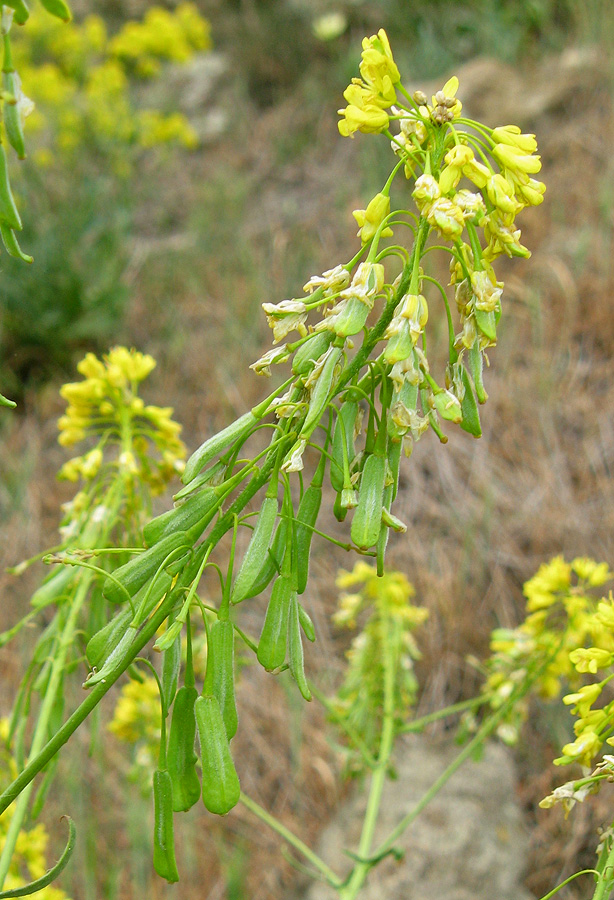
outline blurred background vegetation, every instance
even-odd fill
[[[20,408],[1,417],[0,532],[4,566],[13,564],[55,542],[59,506],[71,493],[54,475],[66,456],[56,443],[59,384],[75,377],[75,363],[85,352],[123,343],[153,354],[158,362],[149,401],[174,406],[189,448],[262,397],[264,386],[246,367],[271,341],[259,303],[296,295],[307,278],[353,256],[356,226],[350,214],[380,188],[388,166],[386,142],[359,134],[353,142],[339,138],[335,121],[343,90],[357,70],[362,37],[385,27],[405,81],[429,93],[453,73],[460,77],[460,97],[469,113],[494,125],[515,122],[538,136],[548,190],[544,205],[525,216],[524,242],[535,251],[529,265],[507,264],[500,346],[492,355],[481,442],[459,433],[433,453],[435,435],[424,438],[405,467],[399,513],[411,528],[391,545],[390,563],[406,573],[431,613],[423,646],[421,712],[467,697],[480,680],[468,657],[484,655],[491,627],[518,624],[523,607],[521,585],[551,554],[589,555],[614,565],[614,408],[612,291],[614,98],[610,47],[614,34],[614,11],[609,0],[379,0],[210,0],[154,7],[143,0],[77,0],[74,25],[58,25],[40,12],[12,41],[25,92],[37,103],[26,129],[30,158],[11,164],[24,222],[22,248],[36,258],[29,269],[4,255],[0,261],[0,385]],[[74,814],[83,836],[62,887],[74,898],[165,897],[171,889],[152,876],[149,841],[150,797],[133,802],[139,767],[112,735],[103,730],[105,746],[88,759],[88,734],[77,735],[60,764],[64,782],[53,807]],[[323,715],[299,702],[284,682],[249,668],[241,683],[242,725],[236,743],[239,769],[248,792],[310,838],[340,801],[334,778],[342,763],[323,735]],[[181,898],[253,900],[286,896],[298,877],[279,859],[277,842],[236,810],[222,822],[195,808],[179,822]],[[570,727],[570,716],[541,710],[517,752],[521,797],[534,838],[527,887],[538,897],[581,865],[591,865],[600,799],[566,824],[556,811],[537,811],[536,804],[561,777],[548,766]],[[334,684],[347,643],[328,623],[335,599],[334,574],[346,561],[317,545],[309,598],[320,638],[307,664],[322,688]],[[1,573],[0,630],[16,620],[41,572],[29,571],[19,581]],[[0,716],[5,713],[27,656],[27,638],[0,653]]]

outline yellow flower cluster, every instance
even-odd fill
[[[558,698],[564,684],[575,690],[562,701],[587,714],[576,725],[577,741],[563,748],[564,761],[583,760],[588,763],[598,748],[594,726],[598,718],[601,727],[601,710],[597,716],[589,709],[601,690],[594,685],[582,686],[581,674],[609,665],[614,661],[614,601],[599,600],[590,592],[614,578],[608,566],[585,557],[576,558],[569,563],[560,555],[540,567],[538,571],[524,586],[528,614],[524,622],[516,629],[497,629],[492,633],[491,646],[492,655],[487,664],[490,673],[487,684],[493,707],[499,707],[526,678],[535,676],[534,689],[547,699]],[[526,711],[525,707],[519,707],[506,724],[505,734],[514,735]]]
[[[138,386],[153,370],[155,362],[151,356],[123,347],[115,347],[100,360],[91,352],[76,366],[85,380],[64,385],[59,392],[68,403],[67,411],[58,421],[60,445],[71,446],[90,437],[97,441],[96,447],[83,455],[69,460],[62,468],[60,476],[71,481],[90,480],[98,475],[110,447],[117,447],[116,456],[110,464],[129,476],[133,476],[148,484],[154,492],[161,492],[171,477],[182,471],[186,450],[179,436],[182,427],[171,418],[173,411],[171,407],[146,406],[137,393]],[[160,458],[152,458],[151,445],[157,450]]]
[[[362,78],[354,78],[344,93],[344,97],[348,102],[348,106],[338,112],[344,117],[337,123],[342,136],[352,136],[357,131],[365,133],[378,133],[388,128],[389,116],[386,110],[397,100],[395,86],[400,80],[400,73],[394,61],[386,32],[381,28],[377,34],[363,40],[362,59],[359,68]]]
[[[29,830],[24,829],[20,831],[3,890],[15,890],[44,875],[48,868],[46,853],[48,842],[48,834],[44,825],[40,824]],[[0,721],[0,776],[14,778],[17,773],[13,757],[7,752],[3,753],[9,733],[9,720],[3,717]],[[35,894],[41,900],[68,900],[66,892],[52,886],[48,886]],[[12,810],[10,806],[0,817],[0,849],[4,845],[12,817]],[[29,877],[24,878],[25,871]]]
[[[161,712],[159,691],[156,679],[147,675],[142,681],[131,680],[124,684],[115,707],[113,718],[107,727],[118,739],[126,743],[133,744],[143,742],[151,747],[153,751],[157,750],[160,736],[160,718]]]
[[[374,567],[360,560],[351,572],[341,570],[336,580],[337,587],[341,588],[338,610],[332,618],[339,627],[356,629],[359,613],[368,611],[368,619],[348,651],[348,665],[344,683],[338,693],[336,703],[337,710],[363,738],[368,746],[372,746],[376,739],[383,706],[384,674],[387,659],[396,659],[395,712],[398,721],[404,721],[410,708],[415,700],[417,685],[412,663],[421,656],[412,632],[428,618],[428,611],[411,603],[416,590],[403,574],[392,570],[379,577]],[[346,588],[360,588],[357,592],[349,593]]]
[[[196,53],[211,49],[210,23],[201,17],[195,5],[191,3],[181,3],[173,13],[161,7],[153,6],[146,12],[143,22],[129,22],[111,40],[109,44],[110,54],[132,67],[137,74],[143,77],[151,77],[159,74],[162,61],[187,62]]]
[[[115,36],[109,37],[104,21],[96,15],[87,16],[80,24],[64,24],[47,15],[33,13],[24,32],[14,41],[13,58],[26,92],[34,102],[34,112],[28,118],[27,131],[38,138],[33,154],[40,165],[51,166],[56,156],[49,148],[60,148],[63,154],[70,156],[88,143],[117,157],[114,167],[119,174],[128,174],[127,149],[177,143],[190,149],[198,143],[196,133],[184,115],[178,112],[163,114],[153,110],[136,108],[130,95],[130,75],[158,77],[165,62],[187,63],[197,52],[208,50],[211,45],[209,24],[192,3],[182,3],[172,12],[156,6],[150,8],[142,22],[128,22]]]

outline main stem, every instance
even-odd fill
[[[386,635],[384,646],[387,650],[385,658],[384,683],[384,709],[382,731],[377,762],[372,777],[367,805],[358,851],[358,855],[365,860],[357,863],[346,886],[339,891],[340,900],[354,900],[363,886],[372,864],[366,861],[370,854],[373,838],[381,804],[381,799],[394,742],[395,730],[395,687],[398,659],[396,641],[394,645],[390,639],[390,621],[387,616],[385,621]]]

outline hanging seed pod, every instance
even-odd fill
[[[173,496],[173,501],[176,502],[181,500],[196,490],[209,485],[217,487],[223,482],[223,475],[227,464],[222,458],[189,482]]]
[[[75,576],[75,573],[72,566],[63,565],[54,571],[33,594],[30,601],[31,606],[35,608],[40,609],[53,602],[57,603],[67,586]]]
[[[179,877],[176,863],[174,845],[173,822],[172,789],[170,776],[167,770],[156,770],[153,777],[154,811],[154,839],[153,858],[154,868],[157,874],[171,883],[179,881]]]
[[[327,357],[317,380],[311,392],[308,410],[300,432],[299,438],[308,439],[317,426],[328,403],[333,387],[335,368],[342,354],[342,347],[332,346],[327,352]]]
[[[284,664],[286,656],[286,645],[288,629],[288,617],[291,600],[295,592],[292,587],[292,577],[288,575],[280,575],[275,581],[267,609],[264,623],[258,646],[257,657],[261,665],[268,671],[276,670]]]
[[[173,706],[167,753],[167,766],[172,786],[172,807],[176,812],[189,810],[198,800],[201,794],[201,786],[196,770],[197,756],[194,749],[196,728],[196,722],[194,709],[198,694],[194,686],[183,686],[178,690]]]
[[[150,579],[168,558],[177,558],[178,552],[183,548],[188,549],[191,545],[187,535],[183,532],[178,532],[169,535],[113,572],[114,580],[106,579],[103,589],[103,594],[109,602],[122,603],[127,600],[127,593],[131,598]]]
[[[253,412],[249,411],[218,433],[203,443],[192,455],[188,460],[181,478],[182,482],[187,485],[191,482],[204,466],[208,464],[216,455],[226,448],[247,437],[259,420]]]
[[[5,5],[14,10],[14,16],[13,21],[18,25],[24,25],[29,17],[29,10],[24,0],[8,0],[4,5]]]
[[[176,695],[181,661],[181,639],[179,634],[168,649],[164,651],[163,655],[162,674],[161,682],[162,688],[162,694],[165,710],[169,710]]]
[[[195,716],[200,740],[202,769],[202,796],[205,807],[211,812],[218,815],[225,815],[236,805],[240,797],[240,784],[231,754],[228,739],[218,701],[214,696],[202,695],[195,701]]]
[[[384,521],[381,528],[376,547],[376,560],[377,576],[384,576],[385,560],[385,553],[388,541],[390,529]],[[384,488],[383,501],[383,512],[389,509],[392,502],[394,489],[392,483]]]
[[[265,590],[276,575],[280,572],[286,552],[288,530],[291,524],[286,517],[282,517],[278,523],[272,543],[264,555],[264,559],[258,575],[253,582],[249,591],[243,599],[248,599],[257,596]]]
[[[468,357],[469,367],[475,388],[475,392],[477,397],[478,403],[483,404],[487,401],[488,397],[483,384],[483,356],[479,348],[479,341],[477,338],[468,352]]]
[[[24,130],[18,102],[5,102],[3,106],[4,124],[8,141],[17,154],[18,158],[22,160],[26,158]],[[6,93],[11,95],[17,100],[19,92],[19,84],[14,70],[9,71],[3,71],[2,76],[3,89]],[[6,53],[5,55],[5,65],[6,63]]]
[[[295,530],[296,552],[297,587],[298,594],[304,593],[308,582],[310,554],[312,539],[322,500],[322,488],[326,458],[322,452],[321,458],[311,483],[303,494],[297,512]]]
[[[344,303],[340,311],[331,318],[331,326],[338,338],[346,338],[357,334],[365,327],[370,311],[370,306],[358,297],[350,297]]]
[[[351,536],[354,543],[363,550],[375,546],[378,540],[381,529],[384,483],[386,472],[386,458],[375,453],[368,456],[365,462],[361,478],[358,505],[352,521],[351,530]]]
[[[0,234],[2,238],[2,241],[8,254],[13,257],[29,264],[33,262],[33,257],[22,252],[14,232],[10,227],[4,224],[0,223]]]
[[[336,497],[334,503],[333,508],[333,512],[335,517],[339,522],[343,522],[347,515],[348,507],[343,505],[342,500],[342,492],[339,492]]]
[[[357,401],[351,400],[346,400],[337,414],[331,450],[330,479],[333,489],[339,493],[344,489],[344,458],[348,459],[348,468],[355,456],[354,437],[354,429],[359,407]]]
[[[192,544],[198,539],[218,510],[220,501],[220,490],[210,487],[206,487],[192,496],[181,505],[162,514],[153,519],[145,526],[143,533],[145,544],[150,547],[176,532],[184,532],[188,543]]]
[[[17,231],[21,231],[23,227],[19,213],[15,204],[10,185],[7,160],[4,146],[0,143],[0,223],[6,225],[10,228]]]
[[[462,383],[465,390],[461,406],[462,417],[461,428],[478,439],[482,434],[478,408],[472,385],[467,371],[463,365],[462,370]]]
[[[474,311],[476,325],[481,333],[487,337],[489,341],[495,343],[497,339],[496,328],[496,321],[494,311],[486,311],[475,308]]]
[[[238,721],[235,697],[234,638],[234,627],[229,620],[217,620],[210,630],[207,648],[207,666],[203,689],[204,694],[215,696],[219,705],[229,741],[233,738],[237,731]]]
[[[312,620],[300,602],[297,601],[298,609],[299,621],[305,635],[310,642],[315,642],[316,638],[315,629]]]
[[[310,701],[312,697],[305,675],[304,668],[304,655],[300,630],[299,607],[296,592],[293,591],[291,596],[288,617],[288,646],[289,666],[291,674],[305,700]]]
[[[65,22],[71,21],[72,17],[71,11],[67,4],[62,0],[41,0],[41,4],[48,13],[55,17],[60,19]]]
[[[263,567],[263,559],[267,558],[269,548],[278,513],[278,501],[276,497],[265,497],[256,524],[236,578],[231,591],[230,602],[236,604],[248,597],[254,596],[253,587],[258,579]]]
[[[297,349],[294,355],[292,363],[292,372],[298,376],[304,376],[308,375],[318,359],[327,351],[333,339],[333,334],[329,331],[321,331],[313,334]]]

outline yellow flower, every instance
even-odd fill
[[[537,148],[537,143],[534,134],[522,134],[520,128],[515,125],[508,125],[495,128],[492,132],[492,136],[495,141],[514,147],[528,154],[534,153]]]
[[[580,557],[573,560],[571,564],[572,569],[580,579],[585,580],[592,586],[599,586],[614,578],[614,574],[610,570],[607,563],[598,563],[590,558]]]
[[[362,243],[366,243],[372,239],[383,221],[390,212],[390,197],[379,192],[369,203],[366,210],[354,210],[352,214],[356,220],[359,226],[358,234],[361,238]],[[380,237],[386,237],[393,235],[392,228],[386,227],[381,231]]]
[[[517,147],[513,147],[508,144],[499,143],[492,149],[492,154],[499,163],[505,168],[515,172],[534,174],[540,171],[541,167],[541,161],[539,156],[527,154],[522,151]]]
[[[564,705],[573,706],[572,712],[582,718],[586,716],[590,708],[594,702],[599,696],[602,688],[600,683],[589,684],[582,687],[575,693],[568,694],[562,698]]]
[[[583,732],[576,740],[563,746],[562,751],[564,755],[567,759],[562,763],[577,761],[584,765],[589,766],[593,758],[601,747],[603,742],[595,732],[588,730]],[[559,763],[559,760],[555,760],[555,763]]]
[[[396,101],[396,93],[393,86],[400,81],[400,73],[394,61],[386,32],[381,28],[377,34],[363,40],[362,60],[359,69],[362,77],[367,85],[385,101],[387,107]]]
[[[368,91],[356,84],[351,84],[343,94],[349,105],[345,108],[337,111],[344,118],[338,122],[339,131],[342,136],[351,136],[357,131],[364,133],[378,133],[384,131],[389,125],[389,115],[378,105],[376,95],[372,92]]]
[[[438,229],[443,236],[450,239],[458,238],[462,234],[464,227],[464,219],[461,209],[450,199],[442,197],[433,202],[424,212],[430,225]]]
[[[589,648],[578,648],[570,652],[569,657],[578,672],[596,674],[597,670],[605,668],[612,664],[614,660],[614,653],[595,647]]]

